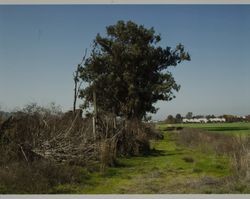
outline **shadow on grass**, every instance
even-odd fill
[[[178,151],[180,152],[174,151],[170,151],[172,152],[166,152],[165,155],[168,156],[179,155],[183,155],[185,153]]]
[[[184,127],[180,127],[170,126],[172,127],[167,127],[160,129],[163,131],[169,131],[182,130],[183,128]]]
[[[123,169],[122,168],[132,169],[136,167],[136,165],[130,161],[124,161],[124,158],[128,159],[128,160],[132,159],[136,157],[141,158],[147,157],[147,158],[151,157],[155,157],[166,156],[166,152],[165,150],[151,149],[148,153],[143,155],[137,156],[126,157],[121,157],[121,159],[117,159],[117,160],[114,167],[109,167],[102,175],[102,177],[111,178],[111,177],[120,176],[124,176],[124,178],[128,178],[130,176],[125,175],[124,174],[124,171],[120,170],[119,169],[119,168]],[[175,154],[170,154],[173,155]]]
[[[180,155],[185,154],[181,151],[183,151],[183,149],[178,149],[173,151],[169,151],[156,149],[152,149],[148,154],[141,156],[138,157],[156,157],[165,156]]]
[[[149,150],[151,151],[147,154],[143,156],[147,157],[154,156],[152,157],[165,156],[166,155],[166,151],[165,150],[153,149],[151,150]]]
[[[248,127],[204,127],[206,128],[202,128],[209,131],[233,131],[246,130],[250,130],[250,128]]]

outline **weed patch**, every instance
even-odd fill
[[[192,163],[194,162],[194,159],[191,157],[184,157],[182,158],[185,162]]]

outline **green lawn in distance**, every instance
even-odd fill
[[[163,130],[167,128],[168,127],[182,127],[197,128],[212,132],[223,133],[231,135],[240,135],[238,134],[250,136],[250,122],[235,122],[233,123],[192,123],[168,124],[160,124],[159,123],[158,128]]]

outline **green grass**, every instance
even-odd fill
[[[59,194],[61,190],[64,193],[68,191],[71,192],[89,194],[109,194],[114,193],[118,194],[125,193],[137,193],[141,194],[146,193],[197,193],[195,192],[202,193],[203,192],[201,188],[192,188],[190,184],[200,182],[203,177],[209,177],[213,179],[219,179],[224,177],[230,175],[229,161],[227,157],[217,155],[213,153],[203,153],[197,149],[192,149],[176,145],[176,133],[168,133],[164,132],[164,140],[156,141],[152,141],[151,145],[154,150],[151,155],[141,157],[121,158],[118,160],[120,166],[113,168],[108,168],[105,173],[94,173],[90,174],[90,178],[84,181],[84,183],[80,184],[76,187],[65,186],[61,185],[54,189]],[[184,161],[190,157],[194,161],[192,162]]]
[[[250,123],[215,123],[211,124],[176,124],[172,125],[166,124],[159,124],[157,127],[164,133],[164,140],[151,141],[151,146],[152,150],[151,154],[147,156],[133,157],[127,158],[123,157],[118,159],[118,166],[111,168],[107,168],[105,172],[91,172],[85,169],[81,168],[77,179],[80,179],[74,184],[59,184],[51,188],[49,193],[56,194],[123,194],[134,194],[180,193],[230,193],[231,188],[226,187],[225,179],[232,175],[229,157],[220,155],[210,150],[203,150],[200,148],[192,148],[186,147],[177,143],[178,135],[175,131],[168,131],[167,128],[171,127],[182,127],[199,128],[214,132],[224,133],[230,135],[242,134],[245,135],[250,135]],[[250,193],[250,190],[245,188],[246,186],[245,181],[237,187],[236,193]],[[2,185],[0,181],[0,193],[10,193],[6,186]],[[93,165],[95,171],[98,165]]]
[[[155,150],[151,155],[142,157],[120,158],[119,161],[122,166],[115,168],[108,168],[105,174],[100,174],[96,173],[91,180],[91,184],[84,187],[80,192],[81,193],[137,193],[141,194],[150,193],[227,193],[230,191],[222,185],[218,186],[216,182],[224,179],[231,175],[229,158],[225,156],[220,156],[211,151],[205,153],[198,149],[181,146],[176,144],[176,133],[171,133],[164,130],[171,125],[162,124],[157,127],[164,132],[164,140],[156,141],[151,141],[151,147]],[[250,123],[213,123],[211,124],[183,124],[173,125],[176,127],[184,127],[199,128],[213,132],[225,133],[229,135],[243,134],[244,135],[250,135]],[[206,182],[207,179],[212,180],[212,184],[207,186]]]
[[[242,122],[237,122],[233,123],[200,123],[174,124],[160,124],[159,127],[161,130],[165,129],[171,126],[178,127],[182,127],[197,128],[206,130],[212,132],[222,133],[232,135],[250,135],[250,123]]]
[[[49,193],[56,194],[145,194],[174,193],[229,193],[232,189],[227,187],[225,181],[232,173],[230,166],[230,159],[226,156],[219,155],[210,150],[203,150],[200,148],[190,148],[183,145],[177,144],[178,134],[176,131],[171,131],[165,130],[171,125],[163,124],[156,126],[164,133],[164,140],[151,141],[151,146],[152,150],[151,154],[147,156],[133,157],[127,158],[123,157],[118,159],[118,166],[111,168],[107,168],[105,172],[91,172],[84,169],[80,173],[78,177],[80,181],[74,184],[59,184],[51,188]],[[199,128],[213,131],[210,132],[216,132],[232,134],[239,133],[249,134],[250,123],[225,123],[221,124],[179,124],[173,126]],[[244,183],[238,186],[238,192],[246,192]],[[8,189],[0,184],[0,193],[9,193]],[[94,165],[94,171],[98,165]]]
[[[161,124],[157,126],[164,134],[164,140],[151,141],[151,146],[152,150],[151,154],[147,156],[133,157],[127,158],[123,157],[118,159],[118,166],[111,168],[107,168],[105,172],[91,172],[83,169],[82,173],[80,172],[79,176],[80,182],[73,184],[60,184],[50,189],[49,193],[56,194],[133,194],[147,194],[170,193],[229,193],[232,189],[227,187],[225,181],[232,173],[230,166],[230,159],[226,156],[219,155],[209,149],[205,151],[200,148],[191,148],[178,144],[177,140],[178,132],[165,130],[170,126],[181,127],[201,128],[213,132],[217,132],[230,134],[243,134],[250,135],[249,131],[250,123],[218,123],[216,124],[183,124],[173,125]],[[235,193],[246,192],[244,181],[243,184],[238,187]],[[0,193],[8,193],[8,189],[4,186],[0,186]],[[246,190],[248,194],[250,190]]]

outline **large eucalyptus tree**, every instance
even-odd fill
[[[160,46],[161,36],[155,33],[153,28],[147,29],[142,25],[138,25],[131,21],[126,22],[118,20],[117,24],[106,27],[107,36],[102,36],[98,33],[95,39],[92,52],[83,67],[79,68],[81,79],[89,84],[80,92],[80,97],[84,99],[84,106],[88,107],[93,104],[93,92],[95,92],[97,97],[96,103],[99,108],[105,111],[114,113],[118,116],[124,117],[129,120],[133,119],[137,119],[141,120],[147,113],[155,113],[158,109],[153,105],[159,100],[170,101],[175,97],[174,92],[179,91],[180,87],[176,82],[171,73],[167,69],[171,66],[175,66],[185,60],[190,60],[189,54],[184,51],[184,46],[180,44],[173,49],[169,47],[164,48]]]

